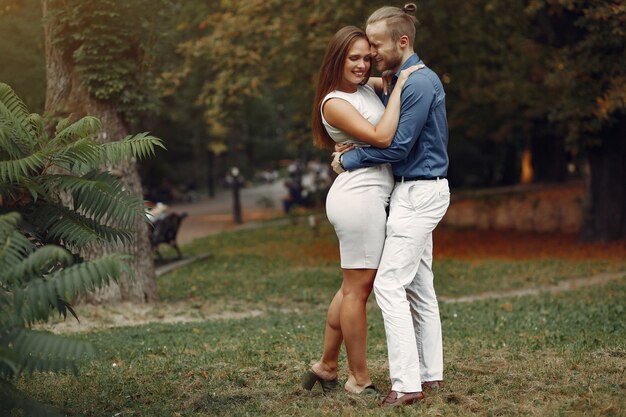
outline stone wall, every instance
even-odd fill
[[[553,185],[539,185],[519,186],[484,190],[471,192],[467,191],[457,192],[453,189],[451,203],[442,223],[454,227],[503,230],[508,229],[524,231],[574,233],[579,230],[582,218],[582,208],[584,193],[584,187],[581,182]]]

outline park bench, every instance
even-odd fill
[[[178,259],[182,259],[182,254],[176,242],[177,234],[183,219],[187,217],[187,213],[168,213],[160,217],[157,218],[152,221],[152,228],[150,236],[150,240],[151,246],[158,256],[159,260],[163,260],[163,257],[159,251],[158,248],[160,244],[166,244],[174,248],[178,255]]]

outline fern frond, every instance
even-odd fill
[[[30,374],[36,371],[55,371],[70,370],[77,374],[78,369],[77,362],[87,356],[93,355],[93,348],[88,344],[52,334],[23,328],[15,327],[0,339],[0,343],[4,346],[10,346],[13,351],[19,372]]]
[[[26,105],[22,101],[8,84],[0,82],[0,103],[16,118],[21,122],[25,121],[29,115]]]
[[[0,182],[15,182],[23,177],[27,177],[41,170],[45,163],[44,155],[40,152],[36,152],[18,159],[13,159],[0,161]]]
[[[69,116],[59,120],[55,128],[55,136],[60,132],[72,124],[71,120],[72,118],[73,117]]]
[[[50,141],[49,145],[56,146],[61,144],[65,144],[73,142],[79,139],[83,139],[91,137],[97,134],[102,128],[100,120],[92,116],[86,116],[73,123],[69,124],[69,118],[62,120],[57,126],[56,136]]]
[[[0,233],[7,233],[7,234],[11,232],[17,228],[21,218],[20,214],[16,212],[12,212],[0,216]]]
[[[104,156],[108,162],[115,164],[132,156],[140,159],[144,159],[155,154],[155,147],[166,149],[162,142],[159,138],[150,135],[146,132],[133,136],[129,136],[119,141],[102,144]]]
[[[87,138],[81,138],[72,143],[67,144],[61,147],[57,147],[49,152],[50,158],[53,163],[67,167],[70,171],[75,164],[85,165],[92,168],[92,169],[98,167],[101,162],[101,152],[98,146],[94,142]]]
[[[77,295],[81,295],[85,293],[102,287],[108,284],[112,281],[117,281],[122,272],[132,275],[132,271],[124,261],[129,258],[124,255],[116,253],[112,253],[88,262],[73,265],[69,267],[49,275],[44,283],[50,288],[54,288],[57,294],[64,299],[72,299]]]
[[[10,284],[24,280],[29,281],[35,277],[44,275],[50,272],[52,267],[60,265],[60,266],[71,265],[73,261],[72,255],[66,249],[52,245],[47,245],[41,247],[19,262],[10,266],[2,274],[7,276],[2,280],[10,285]]]
[[[41,230],[46,230],[48,239],[76,247],[83,247],[91,243],[108,244],[130,242],[132,239],[132,230],[128,230],[101,224],[96,221],[66,207],[50,203],[34,210],[31,222],[39,222]]]
[[[9,235],[5,235],[0,247],[0,265],[3,265],[4,270],[0,272],[0,277],[4,277],[6,271],[8,266],[13,265],[33,250],[33,244],[27,238],[17,231],[15,231]]]
[[[57,301],[56,310],[63,316],[64,320],[67,319],[68,311],[79,323],[79,319],[75,311],[71,305],[70,303],[63,299],[59,298]]]
[[[31,132],[36,138],[45,139],[45,130],[44,121],[42,116],[36,113],[32,113],[27,116],[26,121],[31,128]]]
[[[10,376],[16,374],[18,371],[18,365],[15,361],[11,350],[8,346],[4,346],[0,345],[0,376]]]
[[[83,215],[101,224],[112,224],[120,228],[132,228],[137,218],[145,215],[145,207],[142,200],[125,190],[119,179],[106,172],[99,172],[94,170],[79,177],[71,175],[65,175],[47,176],[44,180],[45,187],[50,193],[53,189],[64,190],[71,195],[74,209]]]
[[[29,325],[37,321],[47,321],[53,306],[63,313],[59,308],[59,301],[62,305],[65,299],[72,299],[77,296],[102,287],[113,281],[117,281],[123,271],[131,273],[130,269],[124,262],[125,256],[118,254],[108,254],[95,260],[73,265],[69,267],[52,273],[45,278],[31,281],[22,288],[23,294],[16,294],[15,302],[17,303],[17,296],[23,299],[23,308],[19,311],[19,315],[25,324]]]
[[[5,122],[0,117],[0,159],[2,160],[19,158],[26,153],[28,153],[28,147],[24,148],[19,146],[21,142],[15,140],[15,138],[18,134],[16,131],[15,127]]]
[[[10,382],[0,379],[0,415],[4,416],[15,415],[46,417],[63,417],[60,413],[52,407],[41,403],[17,390]]]
[[[17,264],[33,250],[33,244],[16,230],[11,235],[6,236],[6,240],[0,242],[0,283],[5,284],[10,284],[13,280],[12,276],[9,272],[12,266]]]
[[[145,133],[108,144],[98,144],[95,139],[102,126],[99,120],[89,116],[73,122],[68,118],[59,123],[54,137],[48,139],[41,116],[28,113],[27,108],[8,85],[0,83],[0,415],[49,415],[47,408],[20,394],[9,382],[11,377],[24,373],[70,370],[76,373],[80,358],[92,353],[90,345],[47,333],[30,330],[32,324],[46,320],[54,313],[78,317],[69,302],[78,295],[116,281],[124,271],[132,277],[133,271],[124,263],[125,255],[113,253],[91,261],[84,261],[78,253],[79,249],[92,245],[110,245],[131,241],[137,216],[146,216],[143,201],[126,191],[119,180],[108,173],[98,173],[100,166],[153,155],[157,146],[164,148],[161,140]],[[23,218],[16,213],[6,213],[14,206],[18,207]],[[56,174],[62,172],[68,175],[48,175],[54,169]]]
[[[41,177],[39,176],[34,176],[32,177],[22,177],[19,184],[27,190],[33,198],[33,202],[37,202],[39,195],[45,195],[45,190],[39,182]]]
[[[0,284],[7,286],[12,280],[8,272],[14,265],[18,264],[34,250],[34,245],[24,236],[17,230],[21,217],[19,214],[14,212],[3,215],[0,215]]]
[[[11,298],[8,291],[0,291],[0,327],[2,327],[6,321],[6,316],[8,316],[10,310],[12,310]]]
[[[31,153],[37,141],[37,137],[30,123],[28,110],[25,105],[10,87],[4,83],[0,83],[0,119],[2,125],[9,126],[12,133],[9,138],[26,154]]]

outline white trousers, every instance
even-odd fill
[[[381,261],[374,284],[375,295],[383,316],[387,342],[392,390],[402,392],[421,392],[421,381],[443,381],[443,352],[441,326],[438,304],[433,284],[432,259],[433,248],[432,233],[449,206],[450,194],[447,179],[401,182],[396,183],[391,199],[386,239]]]

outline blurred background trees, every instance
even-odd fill
[[[582,155],[585,159],[585,178],[588,182],[588,196],[580,239],[587,241],[626,238],[626,18],[626,3],[622,1],[591,0],[583,1],[562,0],[558,1],[534,0],[529,3],[527,11],[534,24],[530,37],[549,52],[543,81],[546,87],[557,93],[553,105],[545,109],[549,123],[559,128],[559,136],[564,138],[566,146],[572,153]]]
[[[43,47],[42,9],[40,0],[0,0],[0,54],[2,58],[0,68],[0,81],[10,84],[16,92],[33,112],[42,113],[45,100],[45,65]]]
[[[89,94],[114,106],[126,125],[149,131],[164,139],[168,151],[139,167],[146,192],[159,187],[164,180],[185,188],[206,189],[236,164],[249,179],[257,170],[276,168],[285,159],[318,157],[328,161],[327,152],[312,148],[309,127],[311,98],[323,51],[331,34],[346,23],[363,26],[367,15],[387,2],[364,0],[347,5],[337,0],[301,2],[282,0],[214,0],[206,2],[138,1],[122,5],[104,0],[76,2],[66,17],[69,29],[103,43],[93,54],[108,57],[119,78],[108,80],[116,87],[103,96],[100,76],[94,78],[88,65],[105,65],[103,60],[92,61],[79,46],[71,53],[82,82],[90,86]],[[626,53],[626,6],[622,1],[532,0],[523,1],[425,0],[417,2],[419,22],[416,49],[425,62],[439,73],[446,86],[450,129],[450,182],[456,189],[584,179],[588,185],[586,215],[580,238],[588,241],[626,238],[625,159]],[[0,9],[0,34],[0,50],[6,63],[28,62],[28,71],[0,68],[1,80],[11,84],[33,109],[42,102],[40,75],[44,68],[42,27],[35,0],[9,0]],[[28,43],[17,40],[28,36]]]

